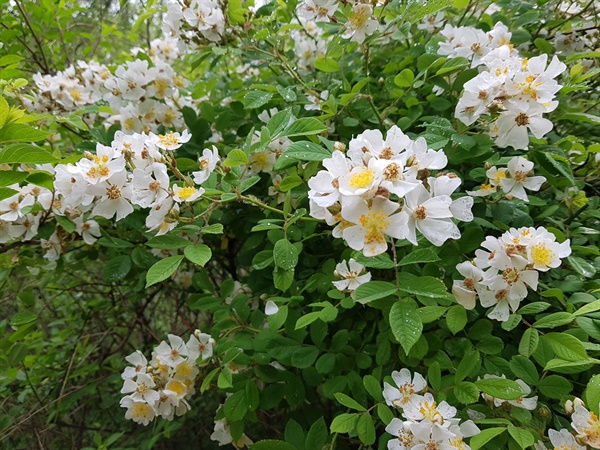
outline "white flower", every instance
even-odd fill
[[[265,315],[269,316],[272,315],[276,314],[279,310],[279,308],[276,303],[270,300],[268,300],[265,305]]]
[[[132,189],[131,185],[127,180],[127,173],[123,171],[117,173],[111,177],[110,181],[103,182],[94,186],[91,192],[101,197],[97,204],[92,211],[91,215],[104,217],[110,219],[116,215],[116,221],[120,220],[133,212],[133,207],[130,202],[132,194]]]
[[[238,448],[251,445],[252,441],[244,434],[242,436],[238,441],[234,441],[231,435],[230,427],[226,419],[222,419],[215,422],[214,430],[210,437],[211,440],[218,442],[219,446],[230,445],[234,445],[234,447]]]
[[[132,203],[140,206],[144,208],[152,207],[163,202],[168,197],[169,179],[166,164],[154,162],[144,170],[136,168],[133,172],[132,179]]]
[[[72,219],[76,226],[76,232],[81,235],[83,239],[86,244],[91,245],[101,236],[101,233],[99,225],[96,221],[91,219],[84,221],[82,216]]]
[[[177,203],[186,202],[191,202],[199,198],[205,191],[202,187],[196,188],[193,186],[189,186],[181,187],[175,184],[172,189],[173,189],[173,198]]]
[[[305,0],[298,8],[299,15],[304,19],[309,20],[313,20],[317,22],[330,22],[330,17],[334,15],[338,8],[336,0]]]
[[[172,334],[168,334],[169,344],[163,341],[156,347],[153,353],[153,358],[156,358],[159,363],[172,367],[174,367],[184,361],[183,356],[188,356],[188,349],[185,343],[181,337]]]
[[[208,149],[203,149],[203,154],[201,158],[199,158],[199,171],[192,172],[193,179],[196,184],[201,184],[208,179],[210,175],[215,169],[217,164],[220,159],[217,147],[213,145],[212,150]]]
[[[125,172],[125,161],[123,156],[112,148],[97,143],[96,150],[96,155],[89,155],[89,157],[82,158],[76,165],[87,182],[91,184],[97,184],[105,181],[119,173]]]
[[[441,246],[447,239],[460,239],[460,232],[451,219],[453,215],[450,209],[453,200],[447,195],[443,195],[433,198],[423,185],[418,185],[417,187],[406,194],[404,207],[402,211],[406,213],[408,217],[407,239],[415,245],[418,245],[415,230],[419,230],[430,242],[437,246]]]
[[[522,157],[515,157],[510,160],[507,166],[507,169],[511,177],[501,179],[500,184],[504,192],[522,200],[528,201],[528,197],[525,191],[525,188],[532,191],[538,191],[543,183],[547,180],[542,176],[527,176],[533,169],[534,163]]]
[[[557,431],[549,428],[548,433],[551,443],[555,449],[562,450],[586,450],[586,447],[581,445],[576,441],[574,436],[568,430],[564,429]]]
[[[153,379],[148,374],[140,372],[137,373],[135,382],[132,378],[125,378],[123,387],[120,392],[123,393],[131,393],[130,398],[137,401],[144,401],[152,405],[159,400],[159,393],[153,389],[156,385]]]
[[[213,349],[215,342],[213,338],[208,334],[202,333],[197,329],[194,334],[191,335],[186,345],[187,347],[190,360],[196,361],[200,356],[203,361],[212,357],[213,355]]]
[[[368,166],[358,166],[353,168],[345,175],[339,178],[339,191],[342,195],[351,196],[361,196],[365,198],[371,198],[376,192],[380,183],[382,175],[381,168],[376,159],[371,159],[368,164]]]
[[[339,291],[351,291],[351,297],[354,298],[356,289],[361,285],[371,280],[371,272],[365,272],[365,268],[362,264],[358,263],[352,258],[347,262],[343,261],[337,264],[334,274],[337,278],[343,278],[339,281],[334,281],[333,284]]]
[[[421,422],[410,425],[411,430],[415,440],[415,444],[412,448],[412,450],[428,450],[432,449],[439,450],[456,450],[450,443],[450,440],[455,437],[454,433],[450,432],[447,428],[435,422],[430,419],[426,419]]]
[[[387,443],[387,448],[390,450],[412,450],[415,443],[415,438],[411,430],[411,426],[414,422],[406,422],[394,417],[390,423],[386,426],[385,431],[395,437]]]
[[[347,221],[355,225],[349,226],[343,230],[343,237],[350,247],[356,250],[363,250],[364,256],[374,256],[383,253],[387,250],[386,235],[400,240],[405,237],[405,229],[407,221],[406,214],[402,213],[393,214],[398,210],[398,204],[383,198],[374,198],[370,208],[367,202],[359,198],[353,198],[345,202],[342,208],[342,217]]]
[[[184,130],[183,134],[176,132],[170,132],[164,135],[162,134],[156,135],[150,132],[149,139],[150,141],[159,148],[166,150],[175,150],[179,148],[184,143],[188,142],[192,137],[190,133],[186,130]]]
[[[345,29],[343,37],[360,44],[364,42],[366,35],[370,35],[377,30],[379,23],[378,21],[372,18],[373,12],[372,8],[369,4],[359,3],[353,6],[353,12],[351,17],[347,21],[344,27]]]
[[[497,129],[497,135],[496,144],[500,147],[504,147],[511,146],[516,149],[526,149],[529,143],[528,129],[537,138],[541,138],[554,128],[552,122],[540,116],[546,111],[545,108],[536,103],[531,105],[525,113],[507,104],[507,111],[501,113],[496,122]]]
[[[414,394],[404,407],[403,414],[408,420],[417,421],[429,420],[445,427],[450,426],[450,419],[454,418],[457,412],[456,408],[450,406],[447,402],[443,401],[438,405],[432,394],[426,392],[423,396]],[[414,429],[411,430],[416,434]]]
[[[179,205],[174,203],[172,198],[168,197],[165,201],[155,206],[153,206],[149,213],[145,223],[146,227],[151,231],[158,229],[157,236],[166,234],[169,231],[176,227],[178,223],[179,209]]]
[[[310,103],[305,105],[305,109],[308,111],[321,111],[321,101],[327,100],[329,96],[329,90],[325,90],[316,95],[308,94],[308,99]]]
[[[483,271],[469,261],[457,264],[456,269],[466,278],[463,280],[454,280],[452,288],[452,292],[458,303],[466,309],[471,310],[475,308],[476,303],[477,291],[483,287],[479,282],[483,279],[484,275]]]
[[[577,432],[577,437],[582,441],[593,448],[600,449],[600,422],[597,416],[578,402],[574,402],[574,412],[571,416],[572,424],[573,429]]]
[[[126,367],[121,377],[125,380],[126,379],[130,379],[136,377],[140,373],[146,373],[148,363],[144,355],[137,349],[135,352],[125,358],[126,361],[133,365],[133,367]]]
[[[155,412],[153,408],[148,403],[141,401],[137,401],[132,398],[128,396],[123,398],[120,402],[120,406],[127,408],[127,410],[125,414],[125,418],[144,425],[148,425],[155,417]]]
[[[533,264],[533,268],[539,271],[548,271],[549,269],[558,267],[561,263],[560,259],[571,255],[570,240],[567,240],[562,243],[555,242],[555,238],[552,234],[552,239],[545,237],[535,237],[527,246],[527,259]]]
[[[408,368],[404,368],[399,371],[393,371],[391,375],[397,387],[394,387],[386,382],[384,382],[384,386],[383,395],[387,405],[402,409],[406,406],[411,399],[413,395],[421,392],[428,386],[422,374],[415,372],[413,378]]]
[[[28,194],[22,197],[20,193],[18,193],[10,197],[0,201],[0,218],[5,221],[12,222],[24,216],[23,209],[27,207],[31,206],[35,203],[35,199],[33,195]],[[18,186],[16,186],[17,190]]]

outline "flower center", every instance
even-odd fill
[[[165,135],[159,134],[159,139],[160,143],[166,146],[169,146],[178,145],[179,142],[179,138],[172,132],[169,133]]]
[[[350,186],[354,188],[364,188],[371,184],[374,179],[374,174],[373,170],[369,169],[362,168],[359,172],[353,175],[350,179]]]
[[[115,185],[112,185],[106,189],[108,199],[113,200],[117,200],[121,198],[121,191],[119,187]]]
[[[384,176],[386,180],[398,180],[401,178],[401,174],[400,167],[399,165],[395,163],[390,163],[385,169],[383,173]]]
[[[548,266],[551,262],[554,254],[544,243],[540,243],[532,246],[531,251],[531,258],[533,259],[534,263]]]
[[[426,214],[426,209],[424,206],[420,205],[415,210],[413,214],[414,218],[418,220],[423,220],[427,217]]]
[[[184,200],[187,199],[193,195],[196,191],[197,190],[193,187],[185,187],[181,189],[178,194],[180,198]]]
[[[526,126],[530,123],[529,118],[525,113],[520,113],[520,114],[516,116],[515,121],[518,126]]]
[[[135,403],[132,408],[131,413],[132,413],[132,417],[139,418],[146,417],[149,415],[150,411],[150,407],[148,404],[139,402],[141,403]]]
[[[365,244],[381,243],[385,242],[385,238],[382,232],[386,231],[389,226],[390,222],[389,218],[381,211],[371,211],[366,215],[362,215],[359,219],[359,224],[365,229]]]

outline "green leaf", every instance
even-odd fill
[[[530,357],[534,353],[537,348],[539,341],[539,333],[536,329],[532,328],[528,328],[524,333],[520,341],[518,350],[520,354],[526,357]]]
[[[13,144],[5,147],[4,149],[0,150],[0,163],[38,164],[51,163],[58,161],[49,151],[32,144]]]
[[[16,183],[19,183],[24,180],[29,176],[29,172],[20,172],[8,170],[2,170],[0,173],[0,187],[10,186]]]
[[[427,380],[433,389],[437,390],[441,389],[441,385],[442,381],[441,376],[441,369],[440,365],[438,361],[435,361],[429,366],[427,376]]]
[[[246,398],[245,391],[241,390],[234,393],[224,401],[223,409],[226,417],[229,422],[234,422],[242,420],[249,409],[249,406]]]
[[[574,316],[579,316],[588,314],[600,310],[600,300],[596,300],[583,306],[573,313]]]
[[[571,322],[575,318],[572,314],[565,312],[557,312],[543,317],[535,322],[534,321],[533,327],[538,328],[554,328],[560,326],[565,325]]]
[[[526,429],[518,428],[513,425],[508,425],[508,431],[510,435],[517,443],[522,449],[524,449],[531,446],[535,443],[535,439],[533,435]]]
[[[405,280],[400,286],[400,290],[409,293],[426,297],[433,298],[447,297],[448,293],[444,284],[441,280],[430,276],[422,276]]]
[[[106,264],[104,270],[104,277],[107,281],[112,282],[124,279],[130,271],[131,267],[131,258],[127,255],[122,255],[111,258]]]
[[[223,225],[219,223],[215,224],[212,224],[205,227],[199,231],[203,234],[222,234],[223,232]]]
[[[410,349],[414,346],[421,336],[423,327],[419,314],[415,307],[410,303],[406,301],[395,302],[390,311],[389,320],[392,332],[408,356]]]
[[[476,350],[470,350],[465,353],[457,367],[455,375],[455,382],[461,381],[468,377],[481,362],[481,358],[480,353]]]
[[[27,182],[35,185],[43,187],[50,190],[54,190],[54,176],[49,173],[45,171],[36,171],[32,173],[27,177]]]
[[[277,89],[282,98],[287,102],[294,102],[297,100],[297,96],[293,86],[287,87],[288,88],[284,88],[281,86],[277,86]],[[271,128],[269,125],[269,129]]]
[[[285,109],[287,110],[280,111],[273,115],[269,121],[267,127],[272,137],[273,138],[277,137],[281,132],[290,122],[294,118],[290,109]]]
[[[595,275],[596,271],[595,267],[591,264],[583,259],[578,257],[569,256],[567,259],[572,268],[578,273],[582,275],[587,278],[591,278]]]
[[[412,250],[409,254],[404,257],[398,262],[398,266],[402,266],[419,263],[426,263],[439,261],[440,259],[436,253],[432,249],[428,248],[424,248],[420,249]]]
[[[328,128],[319,120],[315,118],[302,118],[296,120],[282,131],[280,137],[304,136],[318,134],[324,131]]]
[[[469,443],[472,450],[478,450],[484,447],[484,445],[497,436],[503,433],[507,429],[504,427],[496,427],[482,430],[480,433],[472,437]]]
[[[310,141],[299,141],[291,144],[282,155],[286,157],[304,161],[321,161],[327,158],[331,157],[331,153],[326,149],[321,146]]]
[[[306,314],[298,319],[296,323],[295,328],[297,330],[303,328],[304,328],[320,318],[321,312],[322,311],[314,311],[316,312],[311,312]]]
[[[195,245],[190,245],[185,247],[184,252],[185,257],[190,261],[200,266],[204,266],[212,257],[212,251],[207,245],[203,244],[199,244]]]
[[[292,244],[289,240],[285,239],[281,239],[275,243],[273,251],[273,255],[276,266],[284,270],[291,270],[297,265],[298,261],[298,250],[296,246]]]
[[[66,217],[64,216],[57,215],[56,214],[55,219],[57,222],[67,233],[71,233],[75,231],[75,224]]]
[[[338,402],[344,406],[348,407],[348,408],[360,411],[366,411],[366,408],[356,401],[345,394],[340,392],[334,394],[334,396]]]
[[[506,400],[516,400],[523,396],[524,394],[520,386],[514,381],[502,378],[488,378],[475,381],[476,386],[483,392],[495,398]]]
[[[355,300],[361,304],[365,304],[375,300],[387,297],[397,293],[397,287],[393,283],[381,281],[370,281],[359,286],[355,293]]]
[[[466,405],[476,403],[479,401],[480,391],[474,383],[462,381],[455,385],[453,391],[456,398],[459,402]]]
[[[383,398],[381,384],[373,375],[365,375],[363,378],[363,384],[366,390],[372,398],[376,401],[383,401]]]
[[[285,270],[279,267],[275,267],[273,274],[274,286],[278,289],[284,292],[291,286],[294,280],[294,269]]]
[[[277,440],[262,440],[251,445],[249,450],[298,450],[294,446],[286,442]]]
[[[308,347],[299,347],[292,352],[291,359],[292,366],[302,369],[307,368],[313,366],[319,354],[319,350],[313,346]]]
[[[325,72],[338,72],[341,68],[340,64],[335,60],[333,58],[324,56],[319,56],[314,62],[314,67],[319,70]]]
[[[600,375],[596,374],[588,382],[584,395],[585,402],[588,407],[592,411],[597,415],[599,414],[600,394]]]
[[[282,192],[287,192],[292,189],[303,184],[304,180],[297,175],[291,175],[282,179],[282,180],[279,185],[279,190]]]
[[[0,128],[2,128],[6,122],[9,114],[10,108],[7,102],[4,97],[0,95]]]
[[[38,130],[28,125],[16,123],[9,123],[0,128],[0,143],[7,142],[27,142],[29,143],[43,140],[50,134],[44,131]]]
[[[148,247],[159,249],[172,250],[184,247],[190,245],[190,241],[186,239],[177,236],[171,235],[162,235],[151,238],[147,243]]]
[[[242,193],[246,191],[257,183],[261,180],[260,176],[254,176],[243,180],[240,184],[239,189],[240,193]]]
[[[511,358],[510,365],[511,370],[516,377],[522,379],[526,383],[534,386],[538,384],[539,380],[539,375],[535,365],[531,360],[526,357],[520,355],[516,355]]]
[[[242,24],[245,22],[244,11],[241,0],[229,0],[227,13],[229,18],[232,23],[237,24]]]
[[[376,432],[373,420],[369,413],[364,413],[359,417],[357,425],[357,429],[358,435],[362,443],[366,445],[371,445],[375,442],[376,438]]]
[[[550,333],[543,336],[543,338],[550,346],[558,358],[569,361],[578,361],[587,360],[588,358],[586,350],[582,342],[572,335],[564,333]]]
[[[228,367],[224,367],[218,377],[217,384],[217,385],[219,389],[225,389],[232,388],[233,386],[232,377],[232,373]]]
[[[338,415],[334,418],[330,426],[330,433],[348,433],[352,432],[355,428],[359,419],[360,414],[354,413],[346,413]]]
[[[560,399],[568,395],[571,391],[573,387],[571,383],[565,378],[558,375],[549,375],[541,380],[536,384],[539,391],[541,393],[547,397],[554,399]],[[600,393],[600,389],[598,392]]]
[[[148,271],[146,277],[146,288],[157,283],[167,279],[175,272],[181,263],[184,258],[181,254],[177,256],[171,256],[163,259],[154,264]]]
[[[306,437],[305,446],[304,448],[308,449],[317,450],[322,449],[326,443],[329,435],[325,421],[323,417],[320,417],[317,421],[313,423]]]
[[[421,20],[427,16],[432,15],[437,12],[445,8],[452,6],[453,0],[430,0],[423,3],[417,3],[419,6],[417,10],[410,16],[411,23],[415,23]]]
[[[10,322],[11,326],[16,328],[35,322],[37,319],[38,315],[32,312],[28,311],[21,311],[12,316]]]
[[[244,107],[247,109],[253,109],[258,108],[264,105],[270,101],[273,95],[273,93],[261,91],[254,90],[247,93],[244,98]]]
[[[365,267],[383,269],[391,269],[395,267],[394,262],[389,255],[384,253],[373,257],[366,257],[360,252],[355,258],[357,262],[365,266]]]
[[[453,334],[455,334],[464,329],[467,322],[467,314],[465,308],[461,305],[454,305],[448,309],[446,317],[446,322],[449,329]]]
[[[248,157],[245,152],[239,149],[233,149],[228,153],[226,158],[223,164],[228,167],[235,167],[247,164],[248,162]]]
[[[403,88],[407,88],[412,86],[414,82],[415,76],[412,70],[408,69],[408,68],[403,70],[398,74],[394,78],[394,84],[399,87]]]
[[[423,324],[435,322],[438,319],[445,314],[448,309],[447,307],[439,306],[426,306],[418,309],[419,314],[421,318]]]

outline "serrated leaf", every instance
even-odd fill
[[[0,173],[0,187],[9,186],[20,182],[24,180],[28,177],[29,173],[27,172],[20,172],[8,170],[2,170]]]
[[[448,309],[446,316],[446,322],[449,329],[453,334],[455,334],[464,329],[467,322],[467,314],[465,308],[461,305],[454,305]]]
[[[488,378],[475,381],[476,386],[483,392],[495,398],[506,400],[516,400],[522,397],[524,394],[520,386],[514,381],[502,378]]]
[[[310,141],[299,141],[293,143],[286,149],[282,155],[283,156],[297,160],[308,161],[321,161],[327,158],[331,157],[331,153],[326,149],[321,146]]]
[[[537,387],[540,393],[550,398],[555,399],[560,399],[568,395],[571,391],[573,386],[568,380],[563,377],[556,375],[550,375],[545,377],[537,383]],[[600,389],[598,392],[600,393]]]
[[[357,424],[357,430],[359,438],[364,445],[371,445],[375,442],[376,438],[376,432],[372,417],[369,413],[363,413],[359,418]]]
[[[522,449],[532,446],[535,442],[534,436],[526,429],[518,428],[513,425],[508,425],[508,431],[510,435],[517,443]]]
[[[532,355],[537,348],[539,341],[539,332],[533,328],[528,328],[524,333],[520,341],[519,346],[519,354],[528,357]]]
[[[241,390],[236,392],[235,392],[229,397],[225,401],[223,408],[225,416],[229,422],[233,422],[242,420],[249,409],[249,406],[245,395],[245,391]]]
[[[424,263],[435,262],[440,260],[439,256],[430,248],[423,248],[421,249],[412,250],[409,254],[404,257],[398,262],[398,266],[402,266],[419,263]]]
[[[5,163],[10,164],[14,163],[31,164],[40,164],[57,162],[57,159],[49,151],[32,144],[13,144],[5,147],[4,149],[0,150],[0,163]]]
[[[476,403],[479,401],[480,391],[474,383],[462,381],[456,384],[453,390],[454,394],[459,402],[466,405]]]
[[[360,415],[356,413],[344,413],[335,417],[332,422],[330,426],[330,433],[348,433],[352,432],[355,428],[357,424]]]
[[[485,447],[483,446],[497,436],[503,433],[507,429],[504,427],[496,427],[482,430],[481,432],[471,438],[469,444],[472,450],[478,450]]]
[[[289,240],[285,239],[281,239],[276,242],[273,250],[273,254],[275,265],[280,268],[284,270],[291,270],[297,265],[298,261],[298,251],[297,247],[292,244]]]
[[[326,130],[327,128],[321,121],[315,118],[300,118],[302,119],[297,119],[293,122],[281,132],[280,137],[304,136],[318,134]]]
[[[248,161],[248,157],[244,151],[239,149],[233,149],[228,153],[226,158],[223,164],[228,167],[235,167],[247,164],[249,160]]]
[[[351,398],[347,395],[343,393],[339,392],[334,394],[334,396],[338,402],[344,406],[348,407],[348,408],[360,411],[366,411],[366,408],[359,403],[355,400]]]
[[[207,245],[203,244],[196,245],[188,245],[184,250],[184,254],[187,259],[197,265],[203,266],[211,259],[212,255],[212,251]]]
[[[584,397],[586,405],[588,405],[589,409],[597,415],[599,414],[600,394],[600,375],[595,375],[588,381],[586,389],[584,393]]]
[[[270,101],[273,95],[273,93],[255,90],[248,92],[244,97],[244,107],[247,109],[255,109],[260,107],[264,105]]]
[[[446,287],[442,281],[436,278],[429,276],[420,276],[422,277],[417,277],[406,280],[400,285],[400,290],[409,293],[426,297],[433,298],[448,297],[448,292]]]
[[[587,353],[581,341],[572,335],[564,333],[549,333],[543,336],[543,338],[550,346],[558,358],[568,361],[580,361],[588,359]]]
[[[571,322],[575,318],[572,314],[565,312],[557,312],[543,317],[535,322],[534,321],[533,327],[538,328],[554,328],[560,326],[565,325]]]
[[[147,243],[149,247],[158,249],[171,250],[180,248],[188,246],[191,242],[188,240],[177,236],[171,235],[162,235],[151,238]]]
[[[122,255],[111,258],[106,264],[104,270],[104,277],[107,281],[111,282],[121,280],[125,278],[131,269],[131,258],[127,255]]]
[[[410,349],[414,346],[421,336],[423,327],[418,311],[413,305],[406,301],[395,302],[390,311],[389,320],[392,332],[408,356]]]
[[[355,293],[355,300],[361,304],[365,304],[378,299],[384,298],[397,293],[397,287],[393,283],[381,281],[370,281],[359,286]]]
[[[9,142],[37,142],[45,139],[50,134],[44,131],[38,130],[28,125],[16,123],[9,123],[0,128],[0,143]],[[0,162],[7,162],[2,160],[0,156]]]
[[[327,73],[331,72],[335,72],[340,71],[341,67],[339,63],[331,57],[322,56],[317,58],[314,62],[314,67],[319,70]]]
[[[163,259],[154,264],[148,271],[146,278],[146,288],[159,282],[163,281],[171,276],[177,269],[181,263],[184,258],[181,254],[177,256],[171,256]]]

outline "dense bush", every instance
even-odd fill
[[[208,0],[149,2],[139,9],[128,2],[63,3],[0,0],[0,234],[2,334],[0,338],[0,442],[8,448],[216,448],[223,445],[260,450],[375,448],[404,449],[600,449],[600,318],[599,177],[598,2],[343,1],[320,0],[253,2]]]

